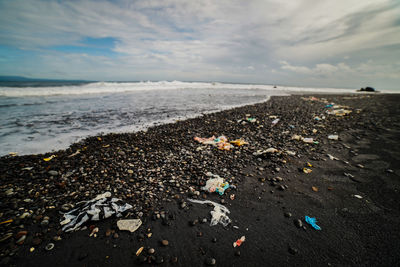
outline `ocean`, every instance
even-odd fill
[[[288,95],[294,92],[310,92],[347,93],[356,91],[349,89],[289,87],[266,85],[218,83],[167,81],[154,82],[40,82],[28,83],[24,82],[0,83],[0,156],[8,155],[11,151],[20,155],[44,153],[66,148],[73,143],[86,137],[99,134],[142,131],[151,126],[199,116],[203,114],[266,101],[272,96],[279,95]]]

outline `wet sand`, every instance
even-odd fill
[[[145,132],[129,134],[114,134],[89,138],[62,151],[40,155],[0,158],[1,222],[12,219],[11,223],[0,224],[0,239],[7,238],[0,243],[2,266],[134,266],[142,264],[173,266],[201,266],[215,264],[219,266],[346,265],[396,266],[400,259],[400,234],[397,229],[400,224],[399,192],[400,124],[400,95],[359,94],[355,95],[316,95],[317,100],[304,96],[274,97],[268,102],[205,115],[201,117],[154,127]],[[63,213],[81,200],[89,200],[106,191],[132,205],[133,209],[124,215],[128,218],[141,218],[143,225],[134,233],[118,230],[115,217],[96,222],[88,222],[87,229],[64,234],[59,223]],[[230,210],[231,225],[209,226],[211,206],[191,203],[188,198],[221,202]],[[212,146],[204,146],[193,140],[194,136],[207,137],[225,135],[230,141],[241,137],[250,144],[224,151]],[[237,187],[226,190],[222,196],[200,190],[207,180],[206,172],[218,174]],[[328,115],[326,105],[332,102],[348,107],[352,112],[345,116]],[[322,230],[316,230],[305,222],[305,216],[315,217]],[[294,134],[313,139],[318,143],[307,143],[293,139]],[[233,242],[243,236],[247,239],[240,247],[233,248]],[[275,147],[277,152],[254,155],[257,151]],[[99,227],[98,237],[89,237],[92,227]],[[56,244],[51,251],[44,250],[49,243]],[[134,253],[141,247],[145,247],[138,258]],[[25,234],[27,238],[19,245],[15,243]],[[338,140],[329,140],[327,135],[338,135]],[[246,117],[256,118],[257,122],[247,122]],[[57,156],[48,161],[42,160],[53,154]],[[276,117],[280,119],[276,126],[271,123]],[[163,246],[160,240],[168,240],[168,246]],[[24,219],[18,218],[24,213],[30,213]],[[149,248],[154,248],[155,254],[149,254]],[[311,169],[311,173],[305,173],[304,168]],[[328,154],[338,159],[330,159]]]

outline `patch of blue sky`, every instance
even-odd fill
[[[86,54],[90,55],[110,57],[114,58],[120,54],[113,50],[115,46],[118,41],[116,38],[111,37],[99,38],[85,37],[76,45],[61,45],[49,47],[49,49],[65,53],[69,53]]]

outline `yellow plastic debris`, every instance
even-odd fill
[[[9,152],[9,155],[13,157],[18,155],[18,152]]]
[[[44,161],[49,161],[56,157],[56,155],[51,155],[51,156],[47,158],[43,158]]]
[[[307,168],[303,168],[303,172],[307,174],[308,174],[312,172],[312,169]]]
[[[97,137],[97,138],[100,142],[102,139],[101,137]]]
[[[144,248],[145,247],[141,247],[137,250],[136,255],[137,256],[139,256],[143,250]]]
[[[312,167],[312,164],[308,162],[307,161],[307,166],[310,167]]]
[[[0,222],[0,226],[2,224],[10,223],[14,221],[11,219],[7,220],[2,222]]]
[[[33,247],[32,247],[30,248],[30,252],[32,252],[36,249]]]
[[[111,147],[110,146],[108,143],[107,145],[103,145],[103,148]]]
[[[230,142],[231,143],[235,145],[240,146],[247,144],[249,143],[241,139],[237,139]]]

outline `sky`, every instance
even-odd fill
[[[0,0],[0,75],[15,75],[36,78],[98,80],[105,81],[137,81],[154,80],[210,81],[274,84],[301,86],[357,88],[372,86],[378,89],[400,89],[400,0],[299,0],[293,1],[271,0],[193,0],[180,1],[176,0],[102,1]]]

